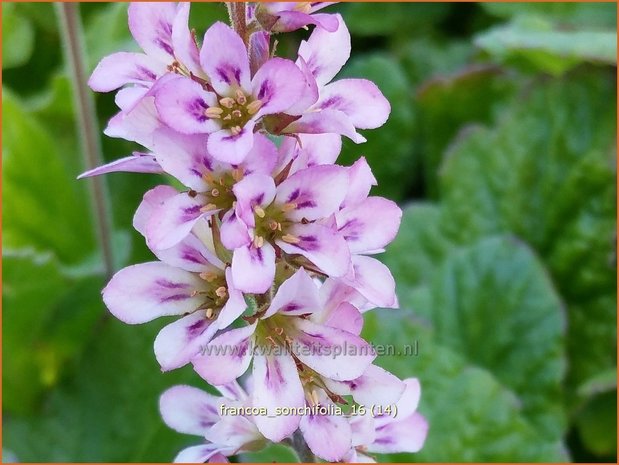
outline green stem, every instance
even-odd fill
[[[76,125],[82,151],[85,168],[89,170],[103,163],[102,151],[98,134],[99,130],[93,97],[87,86],[87,75],[84,57],[83,34],[78,3],[55,3],[58,15],[67,65],[72,84],[76,111]],[[96,232],[103,258],[105,274],[109,277],[114,273],[114,261],[112,241],[112,233],[113,229],[107,189],[103,178],[93,177],[89,179]]]
[[[302,463],[312,463],[316,462],[316,458],[307,445],[299,429],[293,435],[291,439],[291,445],[297,454],[299,458]]]

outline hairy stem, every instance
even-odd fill
[[[307,445],[299,429],[293,435],[291,439],[291,445],[297,454],[299,458],[302,463],[312,463],[316,462],[316,458]]]
[[[231,25],[235,31],[239,34],[246,46],[248,46],[249,36],[246,20],[246,2],[226,2],[230,19]]]
[[[103,163],[102,151],[98,134],[99,130],[93,98],[86,84],[87,80],[86,66],[84,59],[83,34],[78,3],[56,3],[66,60],[72,84],[76,111],[76,119],[77,133],[80,140],[84,166],[88,171]],[[108,193],[103,178],[99,177],[93,177],[89,179],[96,232],[102,253],[105,273],[109,277],[114,273],[114,262],[112,240],[112,233],[113,229],[108,198]]]

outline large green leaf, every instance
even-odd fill
[[[88,194],[84,184],[78,184],[75,180],[76,172],[69,173],[62,161],[53,138],[32,116],[25,112],[20,103],[7,91],[3,92],[2,122],[3,130],[3,212],[4,218],[3,247],[33,247],[41,251],[52,251],[63,263],[77,263],[92,252],[94,245],[91,223],[88,213]]]
[[[617,48],[617,35],[615,30],[564,30],[544,19],[533,17],[518,18],[507,25],[492,29],[479,35],[475,39],[475,44],[491,55],[493,59],[498,61],[518,64],[552,74],[559,75],[581,63],[616,64]]]
[[[568,304],[570,364],[569,388],[572,393],[588,378],[615,365],[616,323],[616,303],[614,252],[616,202],[614,156],[616,113],[606,102],[615,100],[614,82],[603,73],[592,73],[590,69],[588,77],[581,76],[546,84],[531,90],[494,130],[479,128],[469,131],[450,151],[442,170],[441,186],[444,193],[444,227],[462,244],[488,234],[511,232],[532,245],[547,263],[557,285]]]
[[[368,141],[358,146],[347,139],[343,140],[343,148],[339,163],[350,164],[362,155],[366,157],[379,183],[375,192],[393,199],[401,199],[415,180],[416,164],[414,153],[414,118],[412,89],[401,67],[395,59],[382,55],[361,56],[351,61],[343,71],[343,77],[351,77],[368,79],[376,83],[391,104],[392,111],[386,124],[380,128],[363,132]]]

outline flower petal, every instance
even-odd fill
[[[327,85],[321,89],[319,99],[315,106],[317,108],[338,110],[346,114],[356,128],[371,129],[382,126],[387,120],[391,110],[390,104],[375,84],[368,80],[362,79],[343,79]]]
[[[203,445],[193,446],[183,449],[175,458],[173,463],[203,463],[220,458],[213,463],[220,463],[221,458],[224,457],[220,454],[229,454],[234,452],[234,448],[227,448],[214,444],[205,444]]]
[[[269,243],[265,243],[262,247],[257,248],[252,245],[236,249],[234,252],[231,266],[233,279],[236,286],[240,291],[247,293],[255,293],[260,294],[266,292],[270,287],[273,282],[275,274],[275,250]]]
[[[177,244],[185,238],[190,232],[195,223],[203,216],[215,214],[217,210],[212,210],[206,213],[201,210],[207,202],[205,197],[199,194],[192,196],[185,192],[165,200],[155,212],[146,225],[146,236],[148,244],[151,249],[167,249]]]
[[[405,383],[389,372],[377,366],[372,364],[366,370],[361,376],[353,380],[347,381],[333,381],[325,379],[325,383],[330,390],[339,395],[352,395],[355,401],[361,405],[370,406],[389,406],[397,403],[402,397],[406,387]]]
[[[232,250],[248,245],[251,241],[251,237],[247,226],[237,215],[236,210],[229,210],[223,217],[221,222],[220,233],[222,243],[227,249]]]
[[[207,142],[208,136],[204,134],[198,134],[190,135],[182,134],[167,128],[162,128],[153,134],[153,148],[158,162],[165,171],[173,176],[186,186],[199,192],[205,192],[209,187],[203,176],[208,173],[212,172],[212,160],[207,151]]]
[[[367,198],[372,186],[377,185],[377,181],[373,175],[372,171],[365,158],[366,157],[361,157],[348,169],[349,173],[349,183],[348,190],[343,206],[352,206],[361,202]]]
[[[288,229],[288,233],[299,239],[299,243],[293,244],[278,239],[276,243],[283,251],[289,254],[298,254],[303,255],[327,275],[333,277],[340,277],[346,275],[350,269],[351,265],[351,256],[345,241],[341,236],[328,227],[315,223],[297,224]]]
[[[262,318],[267,318],[278,312],[285,315],[300,315],[312,313],[320,309],[320,302],[318,289],[311,277],[307,274],[302,267],[296,273],[281,284],[271,302],[271,304]]]
[[[268,205],[273,201],[276,191],[275,183],[272,177],[264,174],[252,174],[245,177],[233,186],[233,191],[237,200],[237,204],[235,209],[238,216],[248,227],[253,228],[255,225],[254,207],[264,207]]]
[[[318,134],[331,133],[344,135],[356,143],[364,143],[366,140],[362,135],[358,133],[347,115],[341,111],[329,109],[314,111],[304,114],[284,128],[282,132],[289,134],[301,133],[312,134]]]
[[[265,63],[257,72],[252,80],[252,94],[256,99],[261,101],[262,105],[256,116],[257,117],[268,114],[273,114],[283,112],[290,108],[294,102],[300,98],[306,89],[306,84],[304,76],[297,66],[292,61],[281,58],[272,58]]]
[[[225,272],[227,285],[228,299],[226,303],[222,308],[218,317],[217,322],[220,329],[225,329],[237,319],[247,308],[246,302],[242,293],[236,289],[232,277],[232,271],[229,266]]]
[[[335,32],[330,32],[321,28],[315,28],[307,41],[302,41],[299,48],[299,56],[303,58],[312,72],[319,86],[322,86],[331,81],[344,65],[349,58],[351,49],[350,35],[341,15],[336,14],[339,25]]]
[[[332,462],[341,460],[351,447],[351,439],[352,435],[350,425],[346,419],[340,415],[314,415],[310,414],[302,416],[299,427],[305,441],[312,452],[319,457],[327,461]]]
[[[343,209],[336,215],[338,230],[346,240],[350,249],[351,253],[362,253],[383,248],[395,238],[401,222],[402,212],[395,202],[379,197],[369,197],[360,203]]]
[[[193,291],[203,288],[203,281],[193,274],[167,265],[159,262],[150,262],[127,267],[117,272],[112,278],[103,291],[103,300],[112,314],[125,323],[132,324],[144,323],[161,316],[172,315],[180,315],[195,310],[202,302],[202,297],[193,295]]]
[[[216,385],[229,383],[242,375],[248,368],[253,356],[253,337],[256,324],[236,329],[232,329],[215,338],[205,346],[203,352],[195,357],[192,362],[195,371],[204,379],[211,384]]]
[[[370,444],[375,440],[375,427],[371,409],[366,409],[365,414],[352,416],[349,421],[352,433],[352,446],[355,447]]]
[[[166,72],[165,66],[157,61],[145,55],[140,53],[119,52],[107,56],[101,60],[93,72],[89,79],[88,84],[91,89],[98,92],[108,92],[119,88],[128,84],[134,84],[149,87],[162,75]]]
[[[199,51],[194,38],[189,29],[188,23],[190,10],[190,2],[183,2],[178,4],[177,11],[172,27],[172,42],[174,50],[174,54],[178,61],[187,67],[194,75],[199,76],[204,75],[199,63]]]
[[[160,117],[163,122],[175,130],[184,134],[192,134],[209,133],[219,130],[220,125],[216,120],[208,118],[205,113],[208,108],[216,104],[216,95],[204,90],[200,84],[188,78],[182,77],[177,77],[170,80],[158,89],[155,96],[155,104]]]
[[[332,311],[331,311],[321,323],[327,326],[341,329],[356,335],[360,335],[363,325],[363,318],[359,310],[355,306],[348,302],[342,302]]]
[[[242,168],[244,169],[245,175],[254,174],[264,174],[271,175],[277,163],[278,155],[278,151],[276,145],[265,136],[259,133],[254,133],[254,143],[250,151],[242,164]]]
[[[190,362],[202,349],[210,340],[218,328],[217,324],[213,324],[213,320],[207,319],[205,311],[201,310],[184,317],[164,327],[157,336],[154,343],[154,349],[156,357],[163,371],[167,371],[181,367]]]
[[[134,152],[132,156],[125,157],[85,172],[79,175],[77,179],[81,179],[94,176],[115,172],[153,173],[162,173],[163,170],[153,155],[148,153]]]
[[[234,416],[225,416],[206,432],[205,437],[207,440],[219,445],[225,445],[234,448],[239,449],[245,445],[263,438],[255,425],[246,417],[236,415]]]
[[[339,381],[352,380],[361,376],[376,357],[374,350],[366,341],[355,335],[339,329],[317,324],[311,321],[303,319],[296,319],[294,337],[294,351],[297,358],[321,375]]]
[[[354,278],[346,277],[342,280],[353,287],[373,304],[378,307],[391,308],[397,308],[398,304],[395,292],[395,281],[389,269],[379,261],[373,258],[361,255],[353,255],[352,260],[354,272]]]
[[[308,167],[319,165],[330,165],[334,164],[341,151],[342,144],[340,135],[336,134],[301,134],[298,136],[301,144],[298,155],[291,168],[291,174]]]
[[[214,386],[222,395],[228,399],[236,401],[245,401],[248,397],[245,391],[236,380],[230,383]]]
[[[294,31],[310,24],[318,26],[330,32],[336,31],[338,27],[338,22],[334,15],[326,14],[309,15],[298,11],[283,11],[277,14],[279,18],[272,30],[276,32],[287,32]]]
[[[177,385],[165,391],[161,396],[159,402],[160,411],[164,422],[171,428],[181,433],[202,436],[220,419],[219,415],[222,399],[212,395],[200,389],[184,385]]]
[[[155,212],[163,203],[165,201],[177,195],[178,191],[172,187],[167,185],[159,185],[145,193],[141,202],[137,209],[133,219],[133,227],[144,236],[146,235],[146,225]]]
[[[323,165],[307,168],[297,172],[281,183],[277,189],[276,200],[283,204],[292,203],[297,207],[287,213],[288,218],[299,221],[304,218],[311,221],[327,217],[337,211],[345,197],[348,184],[348,174],[346,168],[334,165]]]
[[[157,59],[166,64],[172,63],[174,56],[174,51],[172,45],[172,27],[177,11],[176,4],[171,2],[134,2],[129,5],[128,13],[129,23],[129,28],[136,41],[147,54]]]
[[[377,428],[375,441],[366,447],[369,452],[379,453],[409,452],[411,453],[418,452],[422,448],[427,436],[428,428],[428,422],[420,413],[415,413],[399,421],[393,419],[389,422]]]
[[[264,436],[274,442],[279,442],[294,432],[300,424],[300,416],[292,415],[276,415],[276,408],[302,408],[305,404],[304,392],[300,381],[296,365],[292,357],[288,354],[274,355],[257,353],[254,358],[253,369],[253,398],[252,406],[267,409],[267,415],[259,415],[253,418],[259,430]]]
[[[241,130],[236,134],[232,134],[230,130],[224,129],[219,130],[211,134],[207,144],[208,152],[216,159],[220,161],[235,165],[242,163],[253,148],[255,136],[253,132],[255,125],[254,120],[249,120]]]
[[[250,90],[250,74],[247,50],[240,36],[228,26],[221,22],[216,22],[205,33],[200,55],[200,62],[202,67],[211,80],[211,84],[219,95],[226,96],[231,93],[231,87],[239,86],[245,90]]]

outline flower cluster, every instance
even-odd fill
[[[119,113],[111,119],[104,133],[141,144],[144,150],[81,175],[89,176],[118,171],[168,174],[185,188],[160,185],[146,193],[136,212],[133,223],[158,261],[129,266],[116,273],[103,291],[103,299],[112,314],[124,322],[138,325],[166,315],[179,317],[162,329],[153,344],[156,357],[164,371],[190,364],[199,375],[222,393],[221,399],[188,385],[174,387],[160,397],[163,421],[180,432],[202,436],[206,443],[183,450],[175,460],[185,462],[224,461],[226,457],[300,435],[313,454],[328,461],[372,461],[368,453],[415,452],[422,447],[428,426],[416,409],[421,389],[415,378],[403,381],[372,363],[376,356],[371,345],[360,337],[364,312],[376,307],[397,308],[394,280],[386,266],[374,258],[396,236],[402,212],[391,200],[368,195],[376,181],[364,157],[349,167],[336,165],[343,135],[358,144],[366,140],[357,130],[381,127],[390,114],[390,105],[373,82],[362,79],[333,80],[350,56],[350,36],[340,14],[316,13],[328,3],[262,3],[229,5],[234,29],[218,21],[207,29],[200,44],[188,25],[189,3],[134,3],[129,6],[129,29],[144,53],[117,52],[101,60],[88,82],[94,91],[115,91]],[[295,61],[273,56],[271,35],[310,26],[315,26],[309,38],[301,42]],[[364,414],[346,415],[341,412],[353,406]],[[244,376],[244,390],[236,381]]]

